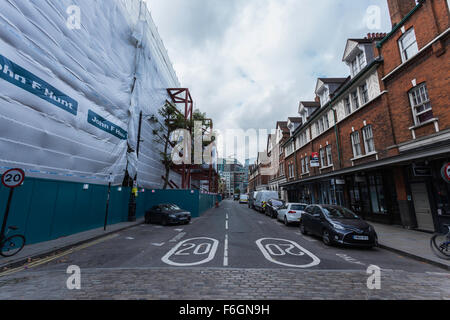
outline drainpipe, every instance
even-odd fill
[[[341,170],[342,166],[342,162],[340,145],[339,140],[339,132],[337,120],[336,110],[334,108],[333,112],[335,124],[334,126],[336,139],[337,148],[338,154],[339,167]]]

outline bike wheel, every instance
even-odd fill
[[[3,241],[2,246],[0,251],[0,255],[4,257],[9,257],[13,256],[22,250],[25,245],[25,237],[21,235],[15,235],[10,237]]]
[[[440,258],[450,260],[450,241],[447,237],[446,235],[434,235],[431,239],[431,247],[434,253]]]

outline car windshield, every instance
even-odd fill
[[[284,205],[284,202],[277,200],[272,200],[272,205],[275,207],[280,207]]]
[[[351,211],[345,208],[341,207],[329,206],[325,206],[327,207],[323,207],[323,211],[327,217],[331,218],[346,219],[359,219],[359,217]]]
[[[177,205],[171,204],[165,204],[167,205],[163,205],[162,208],[166,210],[180,210],[180,209]]]
[[[291,205],[291,209],[293,210],[304,211],[306,207],[306,205]]]

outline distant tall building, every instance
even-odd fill
[[[230,195],[234,194],[235,190],[240,189],[241,193],[245,193],[247,189],[248,185],[248,169],[250,161],[248,158],[245,162],[245,165],[242,165],[237,159],[223,158],[218,158],[218,171],[220,176],[224,179],[226,188],[225,193],[230,196]]]

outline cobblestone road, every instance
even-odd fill
[[[365,250],[334,247],[327,247],[317,238],[301,236],[297,227],[287,227],[265,216],[232,202],[225,202],[220,209],[214,209],[188,226],[176,226],[164,228],[152,225],[142,225],[116,234],[105,240],[55,256],[24,269],[10,270],[11,274],[0,276],[0,300],[13,299],[89,299],[216,300],[253,299],[264,300],[355,299],[450,299],[450,274],[444,270],[382,249]],[[367,286],[367,268],[372,265],[381,267],[381,290],[369,290]],[[66,283],[68,279],[67,268],[72,265],[80,266],[81,272],[81,290],[68,290]]]

